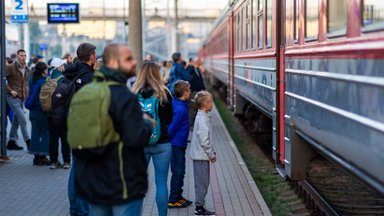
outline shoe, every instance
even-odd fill
[[[16,143],[17,142],[13,140],[9,140],[7,145],[7,149],[10,150],[21,150],[24,148],[22,147],[17,145]]]
[[[180,202],[180,200],[176,202],[168,202],[168,208],[186,208],[188,205],[185,203]]]
[[[39,158],[34,158],[33,161],[33,165],[35,166],[39,166],[44,165],[40,162]]]
[[[184,203],[188,206],[193,204],[193,202],[182,197],[178,202]]]
[[[69,169],[70,167],[70,163],[66,162],[65,162],[63,166],[63,169]]]
[[[205,209],[204,206],[196,206],[195,211],[195,216],[215,216],[215,212],[212,212]]]
[[[25,140],[25,141],[27,148],[28,151],[30,149],[30,145],[31,141],[32,140],[29,139]]]
[[[50,165],[51,163],[51,161],[47,158],[44,156],[43,156],[38,160],[40,160],[40,164],[41,163],[44,165]]]
[[[4,161],[7,161],[11,159],[7,156],[0,156],[0,159]]]
[[[50,165],[51,165],[51,161],[44,156],[38,156],[34,158],[33,161],[33,165],[41,166]]]
[[[51,163],[50,167],[48,168],[51,169],[57,169],[61,167],[61,165],[58,161],[57,163]]]

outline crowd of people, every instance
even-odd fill
[[[210,141],[210,111],[212,110],[213,98],[204,85],[200,58],[191,59],[186,63],[179,52],[172,54],[172,61],[164,61],[160,65],[154,61],[152,55],[147,55],[141,67],[136,74],[136,64],[134,53],[124,44],[110,44],[105,47],[102,57],[96,57],[96,47],[88,43],[81,43],[77,49],[75,58],[69,53],[60,58],[54,58],[45,63],[43,56],[34,56],[30,65],[26,65],[27,56],[25,50],[19,49],[13,58],[7,58],[6,69],[8,114],[12,123],[7,145],[7,150],[22,150],[17,133],[19,127],[28,152],[34,155],[32,164],[38,166],[48,165],[50,169],[70,169],[68,184],[69,211],[71,215],[141,215],[143,202],[148,186],[147,168],[151,160],[155,169],[156,199],[159,216],[167,216],[169,208],[186,208],[194,203],[183,196],[183,192],[187,146],[190,141],[189,154],[193,162],[195,186],[195,215],[214,215],[215,213],[205,209],[205,198],[209,184],[209,166],[217,160],[213,145]],[[28,109],[31,123],[31,136],[27,128],[27,119],[24,112],[24,107]],[[171,169],[170,190],[168,190],[168,174]],[[61,143],[62,164],[59,159],[59,145]],[[190,130],[192,130],[192,139],[188,141]]]

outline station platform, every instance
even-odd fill
[[[12,160],[0,163],[0,215],[10,215],[17,216],[21,215],[36,216],[64,216],[69,215],[69,204],[67,196],[67,182],[69,174],[69,170],[59,169],[51,170],[46,166],[32,166],[33,155],[28,154],[25,149],[21,151],[8,151],[8,155]],[[270,211],[267,206],[239,153],[233,141],[230,137],[215,107],[212,113],[212,126],[211,141],[214,143],[218,158],[218,161],[211,166],[210,181],[210,186],[206,200],[206,207],[207,209],[216,211],[216,215],[221,216],[226,215],[230,216],[271,215]],[[157,216],[157,209],[155,198],[156,187],[154,180],[154,172],[152,164],[148,169],[149,175],[149,188],[143,206],[143,216]],[[187,154],[186,173],[184,184],[184,197],[192,201],[195,199],[194,189],[193,168],[192,163]],[[169,209],[169,216],[179,216],[194,215],[194,205],[183,209]]]

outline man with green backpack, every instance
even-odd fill
[[[90,204],[90,215],[106,215],[113,211],[112,215],[141,215],[141,208],[148,186],[146,164],[144,153],[144,148],[148,143],[152,128],[156,124],[154,120],[143,114],[137,98],[126,86],[127,79],[135,74],[135,67],[136,63],[129,48],[123,44],[110,44],[105,49],[103,55],[104,66],[99,71],[95,72],[93,82],[80,89],[72,98],[68,120],[68,140],[73,152],[77,159],[77,164],[75,168],[75,175],[76,193]]]

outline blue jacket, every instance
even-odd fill
[[[36,86],[37,85],[38,85],[36,91],[36,92],[33,99],[33,104],[31,108],[30,107],[30,111],[41,112],[43,112],[42,109],[39,97],[41,88],[45,83],[46,82],[46,78],[45,77],[41,77],[41,78],[34,83],[33,84],[32,78],[29,82],[29,89],[30,89],[29,93],[29,97],[32,97],[33,92]]]
[[[174,93],[174,85],[176,81],[181,80],[188,81],[188,83],[191,79],[189,72],[184,69],[182,65],[176,62],[174,62],[170,70],[169,81],[167,85],[173,95]]]
[[[181,99],[174,98],[172,102],[173,106],[173,119],[168,129],[168,133],[171,139],[171,145],[173,146],[186,148],[187,146],[187,141],[189,133],[189,120],[188,103],[189,102],[180,100]]]

